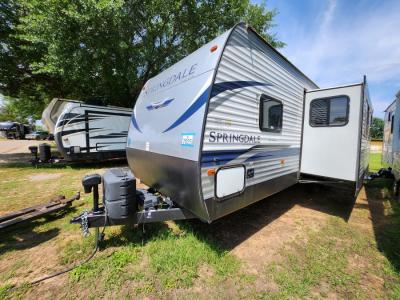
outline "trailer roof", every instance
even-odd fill
[[[241,22],[237,24],[236,24],[233,29],[238,26],[240,25],[244,25],[245,26],[252,31],[266,44],[277,54],[282,58],[289,64],[298,72],[304,77],[313,85],[314,85],[317,90],[320,87],[312,80],[300,70],[281,53],[274,47],[262,36],[251,26],[245,23],[246,22]]]
[[[321,88],[309,90],[306,92],[313,92],[327,90],[331,89],[344,88],[355,86],[361,85],[364,83],[360,82],[358,83],[354,83],[345,85],[329,86],[331,87]]]
[[[384,111],[385,112],[386,112],[396,103],[396,99],[392,101],[391,104],[390,103]]]
[[[95,104],[87,103],[83,101],[70,99],[60,98],[55,98],[52,100],[63,101],[71,103],[75,103],[82,104],[89,106],[107,107],[110,108],[124,109],[128,109],[131,110],[131,108],[127,107],[122,107],[110,105],[99,104]]]

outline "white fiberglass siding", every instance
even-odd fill
[[[316,88],[316,86],[273,50],[252,31],[243,26],[237,26],[228,40],[218,68],[211,97],[209,104],[203,142],[202,157],[202,177],[203,199],[214,198],[214,176],[207,176],[207,170],[211,167],[216,167],[243,164],[249,169],[254,169],[254,176],[246,179],[246,187],[284,175],[299,171],[299,166],[304,88]],[[281,132],[261,132],[259,124],[260,97],[263,93],[283,103],[283,119]],[[217,135],[223,138],[216,139]],[[238,140],[242,136],[242,141]]]
[[[382,158],[383,162],[384,162],[389,165],[392,165],[393,161],[392,149],[393,145],[393,141],[392,122],[394,122],[394,118],[396,109],[396,101],[394,101],[385,111],[384,125],[383,142]]]
[[[373,110],[369,98],[369,93],[367,88],[364,84],[363,89],[363,96],[362,119],[362,123],[360,147],[360,158],[359,165],[357,187],[357,191],[363,183],[363,178],[365,175],[365,173],[368,169],[369,164],[370,146],[370,142],[371,138],[370,133],[370,128],[372,121]]]

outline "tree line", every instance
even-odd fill
[[[74,99],[90,102],[132,107],[142,87],[147,80],[176,62],[240,21],[248,22],[270,43],[276,48],[284,45],[271,31],[276,11],[267,9],[265,4],[253,4],[248,0],[143,0],[3,0],[0,4],[0,92],[7,98],[0,112],[0,118],[24,118],[31,116],[38,119],[47,103],[54,97]]]

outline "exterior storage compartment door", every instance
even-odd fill
[[[245,186],[245,167],[242,165],[240,166],[224,167],[217,170],[216,175],[216,179],[215,192],[217,199],[221,199],[227,197],[239,194],[244,190]]]

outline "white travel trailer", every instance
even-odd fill
[[[54,136],[59,151],[65,159],[74,161],[81,160],[95,160],[125,157],[125,151],[126,139],[132,111],[131,109],[111,106],[107,106],[89,105],[79,101],[55,98],[51,102],[43,112],[42,117],[42,121],[46,127]]]
[[[368,126],[372,111],[365,82],[355,85],[322,90],[247,25],[241,23],[215,39],[145,83],[133,111],[127,139],[127,159],[134,174],[150,187],[150,191],[132,191],[123,195],[136,193],[136,200],[120,195],[119,191],[123,186],[125,191],[130,181],[133,187],[135,179],[130,172],[113,170],[103,177],[104,199],[105,210],[76,218],[73,222],[84,221],[90,227],[115,224],[152,222],[168,219],[195,217],[207,222],[211,222],[248,205],[296,184],[299,180],[302,172],[324,180],[328,178],[343,181],[348,181],[358,188],[362,182],[362,175],[366,169],[366,153],[368,146]],[[83,180],[84,185],[90,187],[100,183],[100,177],[94,175]],[[128,208],[130,201],[137,201]]]
[[[395,114],[397,104],[395,99],[386,109],[385,111],[384,124],[383,143],[382,156],[382,161],[390,166],[392,165],[393,161],[393,151],[392,151],[394,139],[393,140],[394,135],[395,125],[394,127],[396,112]]]
[[[396,99],[391,103],[385,111],[384,127],[383,146],[383,152],[382,159],[384,163],[391,167],[391,171],[395,178],[395,191],[397,194],[400,184],[400,119],[400,90],[396,95]]]

